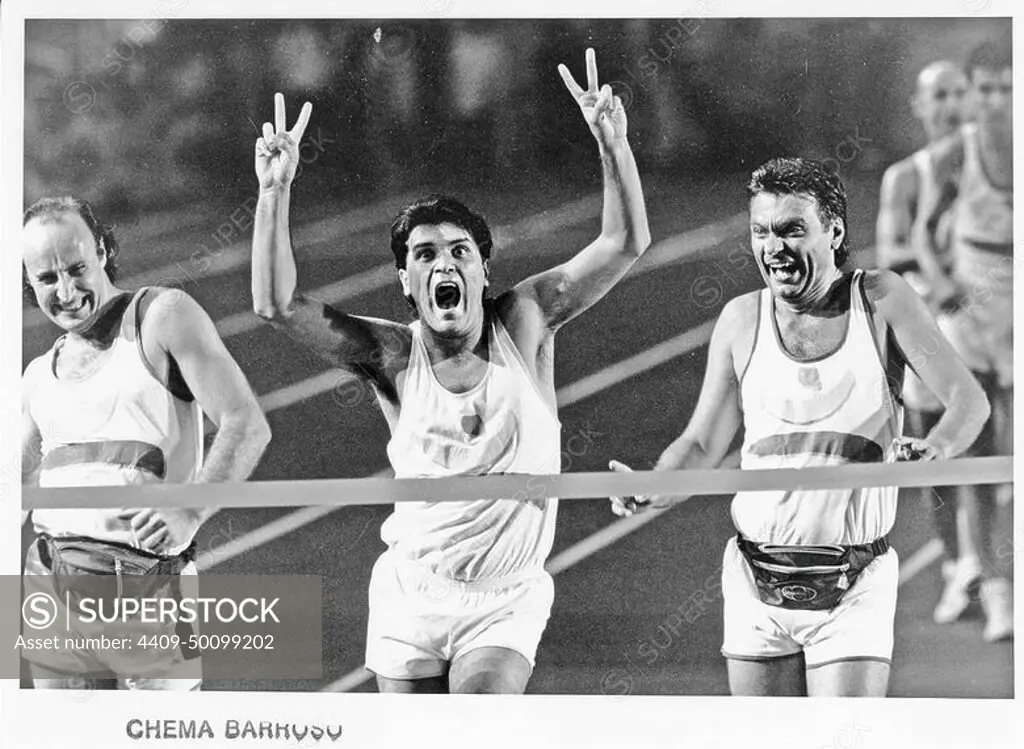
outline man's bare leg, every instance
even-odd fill
[[[851,659],[823,665],[808,670],[806,675],[808,695],[814,697],[886,697],[890,673],[890,665],[883,661],[868,659]]]
[[[452,664],[449,675],[450,693],[501,694],[521,694],[525,692],[532,670],[526,658],[518,652],[503,647],[485,647],[472,650],[457,658]]]
[[[727,658],[728,674],[730,691],[733,696],[806,696],[807,692],[805,661],[802,652],[791,655],[761,660],[747,660]]]
[[[376,679],[379,693],[448,693],[448,679],[444,676],[415,679],[393,679],[377,675]]]

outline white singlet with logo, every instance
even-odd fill
[[[552,406],[544,400],[501,321],[491,311],[488,332],[489,365],[481,382],[466,393],[454,394],[442,386],[434,375],[422,337],[420,321],[412,322],[412,349],[401,394],[401,412],[386,450],[397,478],[420,478],[509,473],[530,474],[554,474],[560,471],[560,423]],[[435,572],[465,582],[502,577],[542,567],[552,547],[558,500],[525,498],[447,502],[400,502],[382,527],[381,538],[400,556],[419,561]]]
[[[881,462],[893,439],[902,434],[903,410],[891,393],[884,364],[862,296],[862,271],[855,271],[850,287],[851,298],[844,341],[835,352],[818,359],[800,362],[784,351],[775,319],[773,298],[768,288],[761,291],[755,345],[741,383],[745,435],[741,461],[742,469],[775,469],[832,466],[864,462]],[[732,501],[732,518],[737,529],[747,538],[759,542],[799,545],[868,543],[888,533],[895,520],[897,490],[894,486],[828,490],[739,492]]]
[[[91,374],[75,379],[55,376],[56,358],[64,339],[59,339],[48,352],[32,361],[26,371],[25,382],[34,382],[27,406],[42,436],[42,467],[38,476],[41,487],[111,486],[157,483],[162,479],[146,467],[156,455],[162,455],[163,480],[172,483],[192,482],[201,467],[203,458],[203,415],[195,399],[186,400],[171,393],[155,374],[144,355],[138,329],[137,308],[144,289],[137,292],[125,310],[118,333],[106,362]],[[138,546],[128,521],[117,517],[122,509],[34,509],[32,516],[36,531],[55,536],[80,536]],[[170,555],[185,550],[199,526],[195,526],[184,544],[166,551]]]

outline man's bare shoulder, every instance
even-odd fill
[[[28,388],[34,386],[45,372],[52,358],[52,347],[44,353],[34,358],[28,363],[23,372],[22,379],[22,388]]]
[[[881,314],[887,321],[892,322],[894,318],[906,314],[907,308],[914,306],[914,301],[919,301],[919,297],[901,276],[889,270],[882,269],[864,271],[863,280],[864,293],[870,308],[877,314]]]
[[[725,333],[731,340],[742,334],[752,331],[757,322],[758,312],[762,289],[755,289],[732,299],[725,305],[720,314],[715,330]]]
[[[882,192],[883,200],[913,193],[917,189],[918,171],[915,162],[915,156],[911,155],[889,166],[883,174],[882,183]]]
[[[166,287],[155,286],[148,288],[147,293],[139,300],[140,312],[144,325],[157,324],[182,324],[193,319],[197,315],[206,317],[206,313],[195,299],[181,289]]]
[[[871,269],[863,271],[863,284],[865,292],[869,300],[874,301],[889,293],[898,285],[906,286],[906,282],[896,273],[887,269]]]
[[[538,300],[531,294],[525,293],[520,285],[502,293],[490,302],[493,310],[506,328],[511,332],[527,329],[533,331],[538,335],[542,335],[547,329],[542,309]]]

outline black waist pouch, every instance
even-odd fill
[[[181,600],[180,575],[184,569],[195,557],[196,546],[194,542],[183,552],[174,556],[163,556],[123,544],[84,537],[53,537],[42,533],[35,543],[40,563],[53,574],[55,593],[62,598],[66,595],[75,598],[90,597],[113,603],[116,599],[133,598],[172,598],[179,604]],[[186,658],[195,657],[184,644],[193,632],[192,626],[179,620],[176,627]]]
[[[37,539],[37,550],[40,561],[58,580],[65,577],[85,575],[144,576],[178,576],[195,557],[195,542],[179,555],[167,557],[123,544],[84,537],[54,537],[44,534]],[[134,596],[141,596],[153,592],[153,589],[143,588],[131,591]],[[75,580],[66,580],[72,586]]]
[[[869,544],[852,546],[832,545],[804,545],[792,546],[755,542],[737,536],[738,547],[751,568],[761,601],[770,605],[792,610],[828,610],[839,604],[845,594],[855,583],[859,575],[876,557],[886,553],[889,547],[887,535]]]

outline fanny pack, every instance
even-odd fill
[[[62,598],[66,593],[74,597],[91,596],[110,601],[123,598],[151,598],[170,597],[180,604],[181,599],[180,574],[195,557],[196,545],[194,540],[187,549],[175,556],[164,556],[116,542],[102,541],[87,537],[55,537],[41,533],[36,542],[36,549],[40,561],[52,574],[56,594]],[[186,660],[198,656],[198,651],[193,652],[186,646],[193,631],[190,624],[177,620],[176,628]]]
[[[53,537],[47,534],[40,534],[37,540],[37,550],[41,562],[56,577],[71,575],[91,575],[178,576],[195,557],[195,542],[178,555],[168,557],[120,543],[78,536]]]
[[[801,610],[828,610],[838,605],[848,590],[852,588],[860,573],[877,557],[889,550],[888,535],[867,544],[850,546],[836,545],[784,545],[753,542],[738,535],[737,546],[751,567],[761,602],[786,609]]]

